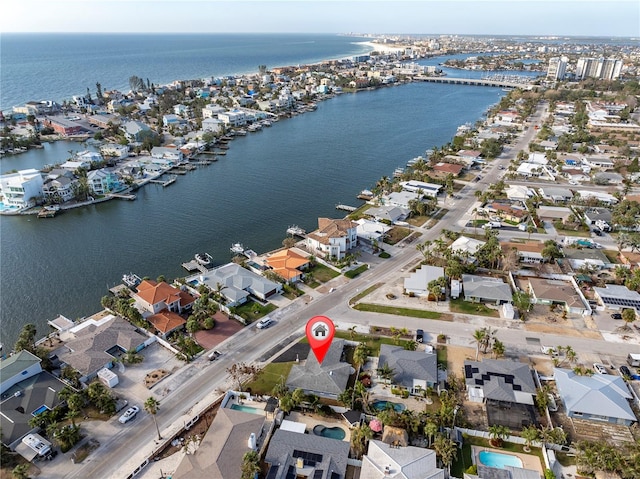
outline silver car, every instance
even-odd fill
[[[132,406],[125,411],[125,413],[120,416],[119,421],[120,423],[124,424],[131,420],[136,416],[140,409],[136,406]]]
[[[600,374],[608,374],[606,367],[602,364],[598,363],[594,363],[593,366],[595,371]]]

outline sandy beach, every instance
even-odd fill
[[[403,51],[406,47],[406,46],[387,44],[378,43],[372,42],[363,42],[360,44],[366,45],[372,48],[372,51],[375,51],[387,53],[395,53],[399,51]]]

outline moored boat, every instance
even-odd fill
[[[207,253],[196,253],[195,258],[196,262],[204,266],[208,265],[211,263],[212,257]]]
[[[237,254],[243,254],[244,250],[244,246],[240,243],[235,243],[231,246],[230,250],[232,253]]]

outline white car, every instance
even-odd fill
[[[608,374],[606,367],[602,364],[598,363],[594,363],[593,366],[595,371],[600,374]]]
[[[256,326],[259,329],[265,329],[269,327],[274,323],[272,319],[269,317],[265,317],[258,322]]]
[[[125,412],[125,413],[120,416],[119,421],[120,423],[124,424],[131,420],[136,416],[140,409],[136,406],[135,406],[128,408]]]
[[[578,185],[579,183],[573,180],[570,180],[568,183],[571,185]]]

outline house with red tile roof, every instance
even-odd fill
[[[155,329],[157,333],[163,337],[165,337],[172,332],[181,329],[187,322],[178,314],[172,311],[166,309],[147,317],[146,319]]]
[[[274,272],[287,281],[291,283],[301,281],[303,277],[303,270],[307,268],[310,263],[308,258],[290,248],[279,251],[268,257],[266,261],[269,267],[271,267]]]
[[[464,168],[464,165],[448,163],[443,162],[439,162],[432,167],[433,171],[446,175],[451,174],[455,177],[458,177]]]
[[[189,294],[164,282],[158,282],[151,280],[144,280],[137,286],[137,292],[133,294],[134,297],[145,310],[153,314],[155,314],[165,309],[180,313],[191,308],[196,299]]]
[[[307,235],[307,245],[314,253],[320,256],[334,257],[340,259],[344,258],[347,252],[357,245],[357,223],[346,219],[318,218],[318,229],[312,232]]]

